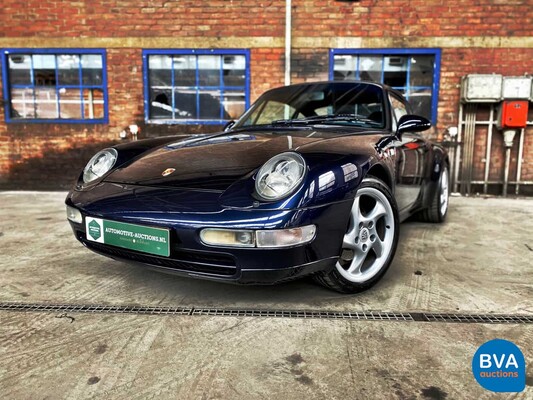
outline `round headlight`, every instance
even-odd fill
[[[255,184],[256,192],[262,199],[269,200],[278,200],[291,194],[303,180],[305,174],[306,166],[305,160],[298,153],[286,152],[278,155],[272,158],[261,167],[257,175]]]
[[[108,148],[101,151],[94,155],[88,163],[84,169],[83,174],[83,182],[88,183],[96,179],[102,177],[106,173],[113,168],[117,158],[118,154],[116,150],[112,148]]]

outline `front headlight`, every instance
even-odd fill
[[[305,160],[298,153],[286,152],[273,157],[262,166],[259,171],[256,178],[255,187],[257,193],[262,199],[270,201],[273,200],[278,200],[287,196],[293,192],[303,180],[305,174],[306,166]]]
[[[102,177],[106,173],[113,168],[117,158],[118,154],[116,150],[112,148],[108,148],[101,151],[94,155],[88,163],[84,169],[83,174],[83,179],[84,183],[88,183],[96,179]]]

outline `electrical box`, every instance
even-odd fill
[[[521,76],[517,77],[503,77],[502,98],[505,100],[509,99],[522,100],[527,100],[531,98],[532,82],[532,78],[527,76]]]
[[[502,85],[503,79],[502,75],[493,74],[489,75],[485,74],[471,74],[462,78],[461,87],[461,100],[465,103],[496,103],[500,101],[502,97]]]
[[[501,128],[525,128],[527,123],[528,109],[529,104],[527,100],[507,100],[502,102],[500,113],[500,118],[497,125]]]

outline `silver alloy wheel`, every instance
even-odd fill
[[[384,193],[374,187],[364,187],[358,190],[352,207],[348,229],[343,239],[342,252],[340,259],[336,264],[336,268],[341,275],[350,282],[359,283],[364,283],[377,275],[386,264],[394,243],[395,227],[393,208]]]
[[[449,195],[449,183],[448,172],[447,168],[444,168],[444,169],[441,176],[440,191],[440,195],[439,204],[440,215],[443,216],[445,215],[448,207]]]

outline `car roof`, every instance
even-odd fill
[[[285,87],[296,87],[309,86],[318,85],[339,84],[339,85],[346,84],[355,84],[359,85],[362,84],[380,87],[383,88],[392,89],[388,86],[380,83],[370,81],[352,80],[328,80],[326,81],[317,81],[298,83],[289,85],[281,86],[275,88],[269,89],[272,90]]]
[[[273,90],[284,88],[295,88],[300,87],[317,85],[338,84],[351,84],[349,83],[360,85],[362,84],[371,86],[375,86],[383,89],[393,93],[400,96],[400,97],[405,98],[403,94],[399,91],[393,88],[388,85],[375,82],[371,81],[353,80],[328,80],[324,81],[318,81],[298,83],[289,85],[276,87],[268,90],[265,93],[269,92]]]

